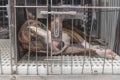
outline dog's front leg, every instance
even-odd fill
[[[84,40],[82,43],[82,44],[85,48],[95,50],[98,56],[101,57],[112,59],[116,59],[117,58],[116,55],[117,57],[116,53],[115,53],[110,49],[106,49],[99,47],[101,46],[92,45],[87,42]]]

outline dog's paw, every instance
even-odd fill
[[[101,49],[94,49],[100,58],[101,57],[111,59],[115,59],[116,55],[117,57],[116,52],[115,54],[112,50],[108,49],[104,49],[100,48]]]
[[[101,49],[99,45],[94,45],[96,46],[92,46],[92,49]]]

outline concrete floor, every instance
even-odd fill
[[[53,75],[55,76],[51,75],[53,76],[0,76],[0,80],[120,80],[120,75],[59,75],[61,76]]]

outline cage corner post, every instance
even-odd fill
[[[16,68],[16,65],[14,65],[15,64],[17,63],[17,45],[16,45],[17,43],[16,43],[16,40],[17,40],[17,35],[16,35],[16,13],[15,12],[16,10],[15,10],[15,2],[16,2],[16,0],[8,0],[8,4],[9,4],[9,11],[11,12],[9,13],[9,31],[10,31],[10,42],[11,44],[10,44],[10,56],[11,56],[11,72],[12,74],[16,74],[16,70],[17,68]],[[14,66],[13,66],[14,65]]]

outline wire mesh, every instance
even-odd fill
[[[5,40],[1,39],[0,42],[0,73],[4,75],[5,74],[35,75],[51,75],[58,74],[56,75],[72,74],[70,75],[79,74],[120,74],[120,60],[119,55],[117,55],[118,59],[117,60],[104,58],[108,55],[108,49],[109,49],[113,50],[115,38],[115,33],[118,17],[120,7],[119,6],[119,0],[114,0],[116,1],[110,0],[34,0],[36,1],[30,0],[12,0],[12,2],[8,1],[7,0],[4,4],[4,0],[2,0],[2,4],[0,4],[0,10],[3,14],[2,13],[3,18],[0,22],[0,26],[9,26],[9,40]],[[63,53],[65,52],[67,48],[63,51],[58,54],[57,53],[53,44],[55,42],[56,44],[61,41],[60,45],[60,49],[67,44],[62,44],[63,40],[64,36],[65,30],[68,31],[67,35],[69,35],[71,39],[71,40],[67,42],[69,43],[67,47],[71,47],[71,51],[68,52],[70,53]],[[92,39],[97,40],[97,38],[100,38],[109,43],[106,45],[99,45],[100,50],[105,52],[102,56],[103,58],[99,58],[99,56],[92,56],[92,54],[91,49],[96,50],[96,53],[98,49],[94,49],[96,44]],[[80,50],[84,48],[83,55],[77,55],[81,53],[73,54],[74,53],[76,48]],[[23,43],[19,41],[19,37],[24,34],[23,41],[26,39],[27,42]],[[78,38],[75,36],[83,36],[81,37],[85,40],[76,42]],[[43,44],[44,49],[42,50],[38,44],[40,44],[40,40],[41,40],[41,44]],[[8,21],[5,19],[7,15],[4,11],[7,11],[8,15]],[[43,32],[39,30],[43,30],[45,36],[41,37],[42,33]],[[83,34],[75,35],[76,33],[80,33],[81,30]],[[26,21],[27,21],[27,25],[21,25]],[[21,33],[23,32],[24,33],[19,35],[20,30],[22,30]],[[24,27],[23,31],[21,27],[21,26],[25,26]],[[4,25],[6,21],[8,25]],[[34,27],[35,30],[34,30],[30,27]],[[35,49],[32,48],[35,47]],[[37,22],[34,21],[39,21]],[[52,33],[53,30],[53,35]]]

